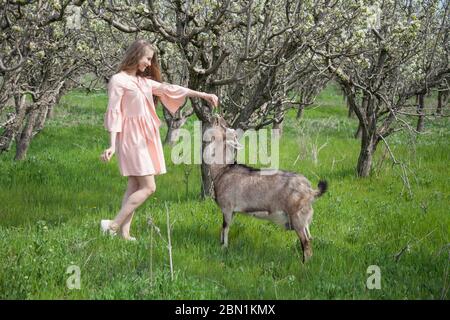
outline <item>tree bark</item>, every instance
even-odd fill
[[[420,94],[418,97],[418,107],[417,111],[419,115],[418,121],[417,124],[417,129],[415,129],[419,132],[422,132],[424,129],[424,119],[425,121],[424,112],[424,94]]]
[[[304,107],[305,106],[299,106],[299,108],[297,110],[296,118],[297,120],[301,119],[302,115],[303,115]]]
[[[438,93],[436,114],[439,115],[443,114],[442,113],[442,91],[440,90],[439,89]]]
[[[55,106],[51,106],[48,110],[47,115],[46,114],[47,119],[53,119],[54,117],[54,110]]]
[[[62,89],[61,88],[55,99],[55,102],[49,105],[46,116],[47,119],[53,119],[54,115],[54,111],[55,107],[59,105],[61,99],[64,95],[66,91]]]
[[[33,130],[39,113],[39,110],[32,110],[28,115],[28,120],[24,128],[23,129],[21,134],[17,142],[15,160],[21,160],[25,159],[31,140],[33,134]]]
[[[439,90],[438,93],[438,99],[436,113],[438,115],[442,115],[442,109],[443,107],[446,103],[449,91],[448,90],[444,91],[443,90]]]
[[[279,122],[275,121],[273,124],[273,129],[277,129],[279,130],[278,135],[279,139],[282,136],[283,132],[283,120],[282,120]]]
[[[215,198],[213,181],[211,173],[211,169],[209,164],[205,163],[203,156],[203,151],[210,142],[206,141],[203,141],[204,132],[211,126],[207,123],[202,121],[202,138],[201,159],[202,159],[201,164],[201,176],[202,180],[201,191],[201,198],[204,199],[208,197]]]
[[[202,183],[201,188],[201,195],[202,199],[206,199],[208,197],[215,198],[214,191],[214,187],[212,178],[210,170],[210,165],[207,164],[203,162],[202,161],[201,168]]]
[[[358,160],[357,171],[358,177],[367,177],[370,175],[372,163],[373,155],[376,149],[376,144],[375,139],[371,136],[366,136],[364,133],[361,142],[361,148]]]
[[[358,127],[354,135],[354,138],[357,139],[361,139],[362,137],[362,130],[363,132],[362,128],[363,129],[361,125],[362,124],[358,124]]]
[[[35,125],[33,129],[32,137],[42,130],[44,129],[47,118],[47,116],[51,107],[52,106],[47,105],[46,106],[41,108],[41,110],[39,110],[37,118],[35,122]]]
[[[348,106],[348,118],[353,118],[354,113],[352,108],[347,102]]]
[[[12,143],[16,137],[17,133],[19,132],[23,122],[26,116],[27,104],[26,106],[25,94],[20,96],[14,96],[15,106],[15,117],[12,123],[6,127],[4,131],[0,137],[0,154],[5,151],[9,151]]]
[[[165,137],[164,142],[164,144],[167,144],[171,146],[174,145],[178,138],[179,134],[178,129],[182,127],[186,121],[188,119],[184,117],[180,119],[173,118],[165,121],[168,126],[168,130]]]

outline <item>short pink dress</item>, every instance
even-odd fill
[[[104,120],[105,128],[110,132],[117,132],[116,141],[116,154],[120,171],[123,176],[135,176],[156,175],[166,173],[166,169],[159,129],[161,123],[156,113],[152,95],[158,96],[165,107],[173,114],[185,103],[189,89],[176,85],[162,83],[146,78],[132,76],[123,71],[112,76],[108,84],[108,105]]]

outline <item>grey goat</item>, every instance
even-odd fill
[[[221,243],[226,248],[228,244],[228,234],[234,213],[238,212],[250,215],[257,218],[269,220],[284,227],[288,230],[295,230],[300,240],[303,253],[303,262],[305,262],[312,256],[311,237],[309,230],[313,214],[312,202],[327,191],[327,181],[320,181],[317,190],[313,189],[309,181],[302,175],[290,172],[277,170],[270,173],[233,162],[235,150],[242,147],[238,141],[236,130],[229,129],[223,118],[217,117],[210,129],[214,137],[211,150],[220,151],[224,157],[222,162],[211,164],[211,175],[213,180],[215,195],[215,200],[223,214],[223,225],[221,235]]]

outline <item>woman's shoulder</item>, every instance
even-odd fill
[[[120,71],[111,76],[109,81],[121,81],[125,80],[125,73],[122,71]]]
[[[160,82],[151,78],[152,77],[141,77],[141,80],[142,78],[144,82],[154,87],[159,87],[163,85],[167,85],[168,84],[164,82]]]
[[[127,76],[124,71],[121,71],[111,76],[109,80],[109,85],[115,85],[125,87],[129,87],[129,82]]]

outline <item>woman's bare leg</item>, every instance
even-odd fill
[[[128,186],[122,201],[122,206],[123,208],[130,195],[137,191],[139,188],[138,179],[134,176],[129,176],[128,179]],[[133,218],[135,211],[133,211],[125,220],[122,225],[121,228],[120,232],[123,238],[127,239],[130,238],[130,230],[131,222]]]
[[[131,194],[127,199],[119,212],[116,217],[111,224],[111,229],[118,231],[119,227],[123,225],[126,220],[132,212],[140,206],[151,194],[155,192],[156,188],[154,177],[155,176],[150,175],[146,176],[142,176],[136,177],[138,181],[138,190]]]

